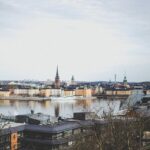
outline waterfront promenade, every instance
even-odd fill
[[[64,101],[62,100],[69,100],[73,99],[80,100],[92,99],[96,99],[96,97],[85,97],[81,96],[67,97],[60,97],[62,96],[58,97],[52,97],[54,96],[50,97],[39,97],[35,96],[37,97],[31,96],[27,97],[29,96],[0,96],[0,100],[11,100],[26,101],[42,101],[53,100],[57,101],[60,100]]]
[[[52,98],[48,97],[30,97],[16,96],[11,96],[7,97],[3,96],[0,96],[0,100],[14,100],[27,101],[42,101],[49,100]]]

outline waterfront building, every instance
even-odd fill
[[[10,91],[8,91],[0,90],[0,97],[9,97],[10,95]]]
[[[91,97],[92,95],[92,90],[88,88],[84,87],[80,87],[80,88],[75,89],[75,96],[80,96],[87,97]]]
[[[63,92],[63,90],[59,88],[60,89],[55,88],[57,89],[50,89],[50,96],[62,96]]]
[[[111,95],[114,96],[112,95],[117,96],[127,96],[131,95],[132,91],[129,89],[106,89],[105,93],[107,94],[105,95]]]
[[[98,85],[95,90],[95,93],[98,94],[102,94],[104,91],[103,87],[99,85]]]
[[[51,95],[51,89],[40,89],[40,94],[39,95],[43,97],[50,97]]]
[[[75,96],[75,90],[69,89],[64,89],[64,93],[63,91],[64,94],[62,95],[67,96]]]
[[[103,88],[99,85],[95,85],[97,86],[92,86],[91,88],[92,92],[92,96],[98,95],[103,93]]]
[[[35,96],[39,95],[40,92],[39,89],[29,89],[25,88],[27,89],[14,89],[13,92],[14,95],[27,96]]]
[[[43,97],[57,96],[62,96],[63,94],[63,90],[62,89],[52,88],[42,88],[44,89],[40,89],[39,95]]]

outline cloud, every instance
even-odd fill
[[[128,68],[132,65],[136,66],[139,72],[144,70],[137,67],[139,65],[144,68],[146,64],[150,64],[148,57],[149,53],[150,23],[148,18],[150,13],[149,6],[150,2],[148,0],[144,3],[139,0],[128,1],[118,0],[111,1],[99,0],[47,0],[43,1],[39,0],[23,0],[19,1],[13,0],[0,0],[0,52],[3,56],[0,62],[1,72],[9,73],[15,72],[16,78],[34,78],[44,79],[49,77],[53,78],[55,74],[55,68],[57,64],[61,67],[62,79],[68,80],[66,79],[73,74],[75,74],[79,80],[98,80],[101,76],[101,79],[109,79],[112,73],[121,72],[128,70],[131,78],[132,79],[138,80],[138,78],[135,79],[135,75],[133,70]],[[11,76],[6,75],[11,79]]]

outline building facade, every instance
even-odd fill
[[[91,97],[92,95],[92,90],[91,89],[83,88],[79,88],[75,89],[75,96],[80,96],[87,97]]]
[[[9,97],[10,95],[10,91],[0,91],[0,97]]]
[[[40,92],[39,89],[14,89],[13,92],[14,95],[29,96],[35,96],[39,95]]]

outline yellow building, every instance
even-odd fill
[[[15,150],[19,148],[17,146],[18,144],[18,133],[12,133],[11,136],[11,150]]]
[[[46,97],[50,97],[51,95],[51,89],[41,89],[40,92],[40,96]]]
[[[0,91],[0,96],[3,97],[9,97],[10,95],[10,91]]]
[[[73,90],[64,90],[64,96],[75,96],[75,91]]]
[[[62,94],[62,90],[60,89],[40,89],[40,96],[46,97],[55,96],[61,96]]]
[[[106,95],[131,95],[131,90],[106,90]]]
[[[117,92],[116,90],[116,95],[131,95],[131,90],[118,90]]]
[[[79,96],[90,97],[92,96],[92,90],[90,89],[84,88],[80,89],[82,88],[78,89],[76,89],[75,92],[75,96]]]

